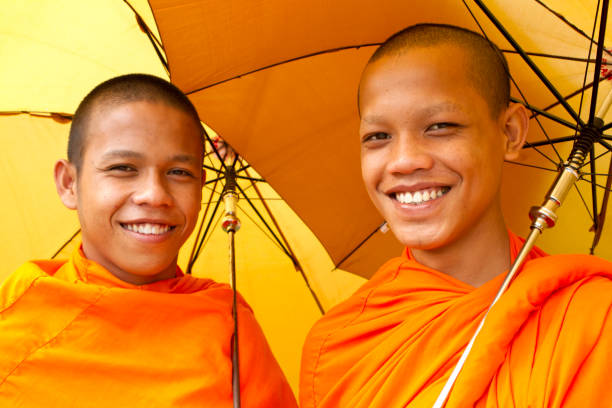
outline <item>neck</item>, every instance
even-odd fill
[[[498,214],[493,214],[489,220],[483,219],[460,238],[453,241],[449,244],[439,248],[427,250],[421,250],[415,249],[411,250],[413,257],[421,264],[449,275],[465,283],[478,287],[509,269],[511,263],[510,244],[507,229],[500,210]]]

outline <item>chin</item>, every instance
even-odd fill
[[[153,261],[149,258],[144,260],[141,262],[133,262],[125,266],[124,270],[130,274],[135,276],[146,277],[154,277],[166,271],[170,267],[172,266],[172,260],[157,260]]]
[[[445,245],[446,241],[440,232],[440,228],[436,228],[432,231],[428,231],[427,227],[420,228],[418,227],[395,227],[390,227],[396,238],[401,244],[412,249],[423,250],[429,250],[439,248]]]

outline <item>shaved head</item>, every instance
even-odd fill
[[[424,48],[445,45],[456,46],[468,53],[470,64],[466,69],[469,78],[475,87],[488,103],[492,115],[496,116],[510,104],[510,81],[508,65],[504,55],[494,43],[477,33],[460,27],[440,24],[417,24],[404,29],[392,35],[377,49],[368,62],[369,65],[387,56],[399,56],[413,48]],[[453,61],[449,60],[448,64],[452,65]]]
[[[68,160],[76,166],[77,172],[81,169],[83,155],[87,146],[88,130],[91,119],[97,114],[107,109],[126,103],[141,101],[163,103],[185,113],[193,119],[197,126],[201,128],[200,120],[196,110],[191,102],[176,86],[161,78],[145,74],[129,74],[110,79],[96,86],[80,103],[73,118],[70,130],[68,145]],[[202,137],[202,155],[204,151],[204,141]]]

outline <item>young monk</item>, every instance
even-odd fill
[[[78,212],[83,242],[68,261],[32,261],[22,266],[0,287],[0,407],[232,407],[231,339],[233,334],[232,291],[227,285],[186,275],[177,267],[178,250],[193,230],[199,214],[204,176],[202,165],[204,146],[201,123],[192,104],[175,86],[157,77],[137,74],[114,78],[96,87],[78,106],[70,131],[68,159],[56,162],[55,181],[62,203]],[[243,407],[296,407],[295,399],[249,307],[243,299],[239,299],[241,397]]]
[[[302,408],[360,408],[431,407],[495,295],[523,240],[507,230],[501,211],[500,190],[503,161],[517,158],[527,133],[528,118],[525,106],[509,103],[508,67],[500,51],[480,35],[457,27],[427,24],[410,27],[392,36],[373,54],[363,73],[359,89],[361,159],[363,180],[372,200],[406,250],[401,257],[389,260],[362,288],[323,317],[310,331],[303,350],[300,392]],[[532,250],[521,272],[491,312],[448,399],[446,407],[591,407],[612,405],[608,372],[612,362],[612,267],[609,262],[590,256],[548,256],[537,248]]]

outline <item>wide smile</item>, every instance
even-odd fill
[[[452,189],[448,186],[440,186],[436,187],[427,188],[411,191],[398,191],[389,193],[388,196],[392,199],[403,205],[411,205],[415,206],[436,200],[448,193]]]
[[[168,233],[177,227],[173,225],[157,223],[142,222],[140,223],[120,223],[121,227],[126,230],[135,233],[151,237],[162,236]]]

